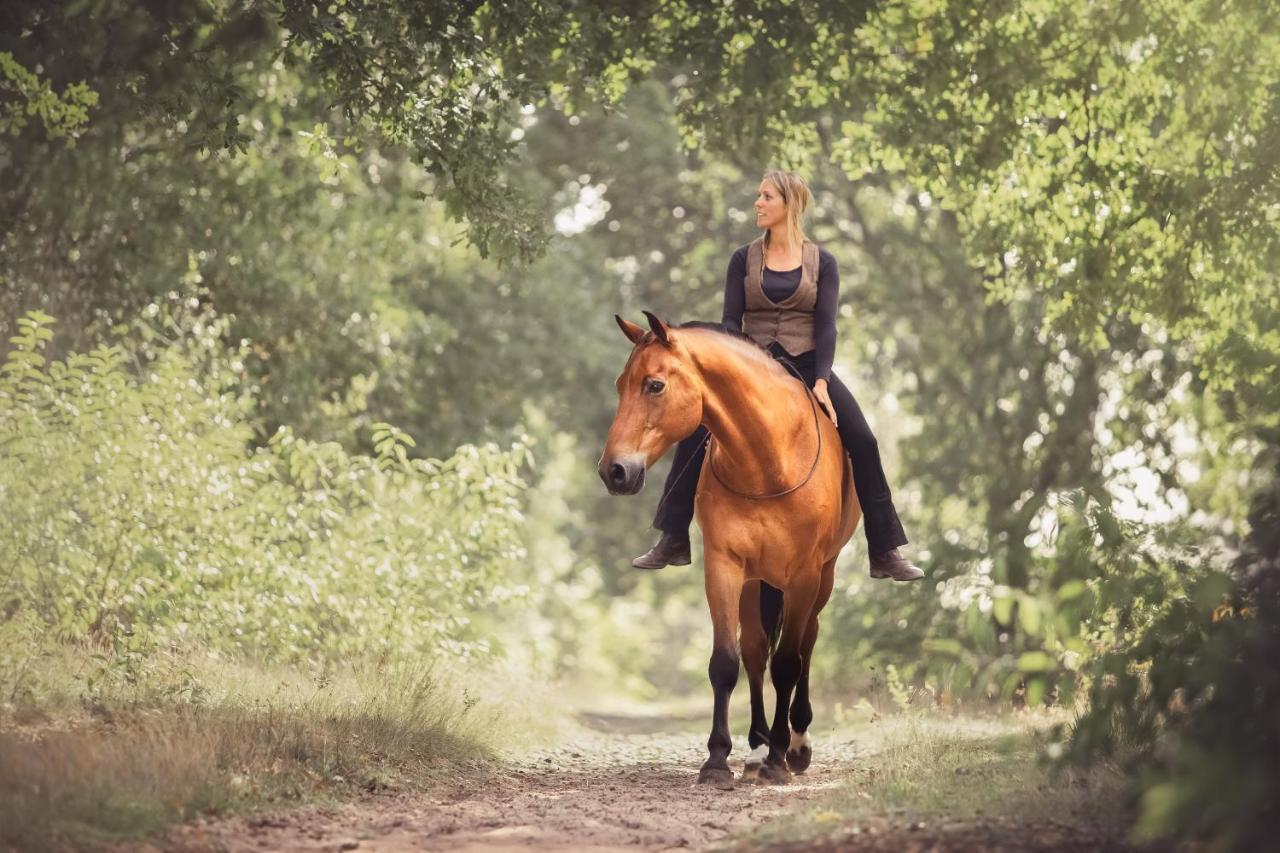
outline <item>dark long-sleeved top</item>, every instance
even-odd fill
[[[838,306],[839,272],[835,257],[819,246],[819,265],[813,330],[816,379],[827,379],[834,359],[836,332],[835,318]],[[745,301],[745,285],[748,244],[736,250],[729,262],[726,274],[722,323],[727,328],[741,333]],[[765,296],[773,302],[781,302],[792,295],[800,283],[802,267],[780,273],[765,266],[762,283]],[[793,357],[803,353],[791,353]]]

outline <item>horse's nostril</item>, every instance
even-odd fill
[[[610,481],[617,485],[623,485],[626,480],[626,470],[621,464],[615,463],[610,466],[609,473]]]

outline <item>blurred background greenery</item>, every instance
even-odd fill
[[[656,487],[631,500],[607,498],[594,472],[628,348],[611,315],[718,320],[726,261],[754,232],[748,213],[764,168],[796,168],[816,191],[808,233],[839,259],[842,281],[837,369],[870,414],[924,582],[907,588],[869,581],[861,535],[846,551],[815,659],[815,691],[847,706],[877,692],[945,707],[1057,704],[1080,711],[1057,751],[1066,759],[1122,758],[1140,801],[1139,829],[1250,846],[1280,817],[1280,583],[1276,581],[1280,528],[1280,287],[1280,18],[1271,2],[885,2],[530,4],[81,0],[60,5],[16,0],[0,11],[0,330],[9,341],[0,380],[0,699],[11,716],[112,695],[159,679],[192,702],[206,657],[315,671],[351,661],[506,661],[544,680],[642,700],[704,692],[709,633],[698,566],[640,574],[628,562],[649,544]]]

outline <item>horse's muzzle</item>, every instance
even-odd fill
[[[638,493],[644,485],[645,463],[643,456],[635,455],[622,457],[602,458],[598,467],[598,473],[611,495],[632,495]]]

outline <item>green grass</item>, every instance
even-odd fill
[[[291,803],[349,799],[366,791],[423,787],[442,774],[475,773],[494,758],[499,733],[513,724],[512,714],[495,708],[511,705],[492,692],[507,682],[500,678],[466,677],[468,685],[483,680],[490,692],[480,699],[459,686],[462,676],[414,665],[357,668],[316,674],[189,658],[135,681],[88,688],[76,667],[81,656],[69,652],[43,673],[40,693],[0,706],[0,847],[45,848],[60,843],[155,837],[168,825],[198,815],[250,811]]]
[[[961,717],[915,713],[882,717],[856,726],[856,742],[865,756],[846,780],[803,807],[763,826],[743,840],[749,847],[834,839],[857,831],[859,825],[907,825],[944,819],[949,822],[1005,820],[1028,825],[1052,821],[1122,827],[1126,821],[1121,775],[1106,767],[1084,772],[1055,766],[1046,756],[1053,749],[1051,727],[1064,719],[1048,713],[1023,713]]]

